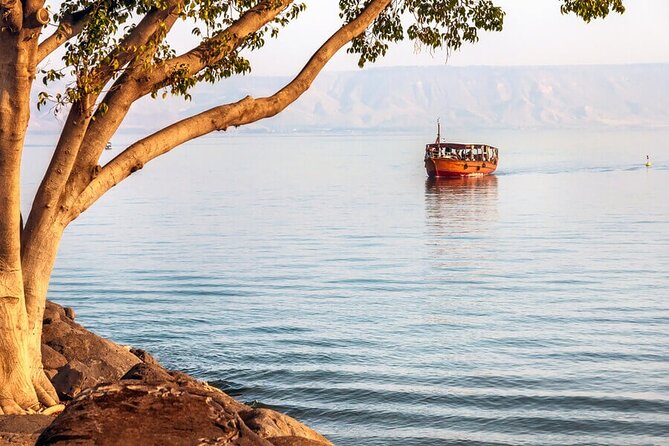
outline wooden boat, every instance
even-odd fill
[[[424,161],[426,170],[429,177],[449,177],[480,176],[490,174],[496,170],[499,156],[497,148],[488,145],[480,144],[467,144],[442,142],[440,134],[440,126],[438,122],[438,130],[436,142],[426,145]]]

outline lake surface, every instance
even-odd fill
[[[337,445],[577,445],[669,445],[669,132],[572,132],[492,132],[477,135],[479,140],[502,148],[498,175],[479,179],[427,181],[422,164],[423,147],[434,135],[350,136],[253,136],[219,134],[188,145],[151,164],[111,192],[67,230],[50,290],[50,299],[75,308],[79,322],[116,341],[150,350],[166,365],[207,380],[242,400],[282,410],[329,436]],[[28,147],[25,194],[35,189],[37,176],[48,160],[47,147]],[[643,168],[646,153],[650,154],[655,166]],[[471,141],[465,133],[448,136]]]

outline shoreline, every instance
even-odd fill
[[[75,311],[49,301],[46,306],[42,342],[43,364],[47,375],[55,386],[66,409],[58,416],[40,415],[0,415],[0,445],[109,445],[120,444],[165,445],[332,446],[331,442],[321,435],[293,418],[270,409],[252,407],[238,401],[218,389],[181,372],[167,370],[146,351],[119,345],[97,335],[75,322]]]

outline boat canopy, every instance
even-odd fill
[[[495,162],[498,158],[498,149],[492,146],[481,144],[469,144],[451,143],[438,142],[426,145],[426,157],[433,158],[441,158],[478,161],[488,161]]]

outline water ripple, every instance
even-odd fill
[[[640,167],[641,147],[661,147],[669,135],[620,133],[593,136],[587,149],[574,142],[586,137],[581,131],[564,138],[527,132],[499,136],[505,154],[497,176],[426,182],[420,155],[425,138],[396,135],[388,137],[251,137],[227,134],[157,161],[163,168],[141,170],[68,227],[49,292],[52,299],[76,308],[79,321],[116,341],[148,349],[166,365],[193,374],[254,405],[284,410],[345,446],[524,445],[661,445],[669,438],[669,204],[669,152],[653,154],[655,168]],[[48,164],[48,158],[26,162],[26,167]]]

